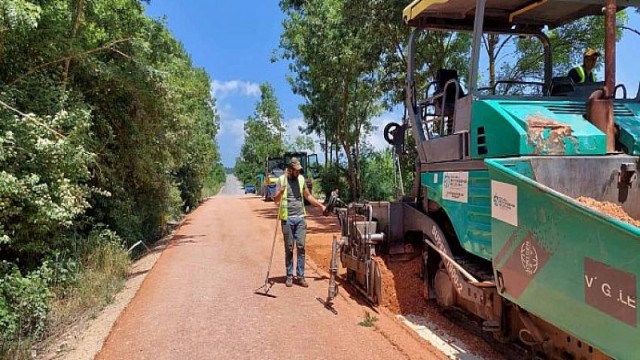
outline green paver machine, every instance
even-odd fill
[[[317,158],[317,154],[308,154],[307,152],[295,151],[285,152],[283,156],[284,158],[285,164],[288,164],[293,157],[298,158],[300,162],[302,167],[301,174],[305,177],[305,181],[308,189],[312,191],[313,186],[312,179],[319,177],[319,167]]]
[[[410,38],[404,124],[388,125],[385,137],[402,151],[406,130],[415,138],[419,159],[413,201],[370,204],[366,213],[373,222],[370,234],[382,233],[384,241],[394,244],[418,233],[423,244],[424,294],[445,308],[456,307],[472,313],[486,331],[500,341],[517,341],[530,347],[534,355],[557,359],[640,359],[640,331],[638,327],[637,293],[640,277],[640,229],[585,206],[576,200],[579,196],[616,204],[633,218],[640,219],[640,93],[634,98],[616,97],[615,66],[615,22],[617,10],[640,5],[640,0],[416,0],[403,11],[404,22],[414,28]],[[544,51],[544,78],[539,81],[506,78],[503,82],[538,87],[537,95],[509,96],[495,95],[495,88],[478,89],[480,55],[483,33],[522,35],[541,40]],[[575,84],[567,77],[554,75],[550,42],[544,31],[589,15],[604,15],[606,24],[605,63],[605,83]],[[439,70],[431,94],[416,88],[415,73],[416,41],[421,31],[473,32],[469,79],[462,85],[454,69]],[[365,267],[357,262],[348,266],[353,272]],[[369,294],[374,282],[360,281]],[[343,243],[354,244],[343,228]]]
[[[272,201],[275,195],[277,183],[277,179],[284,174],[286,166],[285,159],[282,157],[268,157],[266,161],[264,181],[261,188],[261,193],[265,201]]]
[[[312,179],[319,177],[319,167],[317,158],[317,154],[307,154],[307,152],[293,151],[289,152],[285,152],[282,156],[274,157],[268,157],[266,164],[266,174],[262,189],[262,193],[266,201],[273,200],[277,185],[277,179],[284,174],[287,166],[293,157],[297,157],[300,162],[302,167],[301,173],[305,178],[305,182],[310,192],[312,189]]]

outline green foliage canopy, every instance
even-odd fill
[[[235,164],[235,175],[243,184],[254,184],[256,176],[261,173],[264,173],[266,161],[269,156],[274,157],[281,156],[284,151],[284,128],[282,111],[279,104],[273,88],[269,83],[260,84],[261,98],[256,104],[254,113],[247,119],[244,125],[245,136],[243,145],[241,147],[241,153]]]
[[[34,293],[46,295],[50,277],[42,265],[55,253],[67,258],[83,256],[91,252],[78,250],[87,246],[89,234],[115,231],[114,236],[120,247],[141,240],[153,240],[163,234],[166,222],[187,207],[194,208],[201,198],[203,187],[217,187],[225,178],[215,140],[219,124],[211,94],[210,79],[204,70],[195,68],[183,47],[170,33],[164,23],[145,16],[143,0],[0,0],[0,262],[0,328],[10,328],[14,335],[40,332],[46,315],[46,299],[34,298]],[[18,319],[27,319],[27,330],[15,325]],[[26,306],[33,300],[34,307]]]
[[[279,58],[292,61],[290,67],[292,74],[290,81],[293,91],[305,98],[305,102],[300,108],[306,120],[306,133],[314,133],[324,140],[326,164],[340,163],[339,148],[345,160],[351,194],[356,198],[362,197],[362,144],[364,136],[375,130],[370,120],[401,100],[407,65],[406,41],[410,30],[402,22],[402,10],[407,3],[393,0],[355,1],[333,0],[329,1],[313,0],[304,2],[283,0],[279,3],[287,17],[284,22],[284,31],[281,37]],[[444,66],[462,66],[466,62],[470,40],[469,35],[454,35],[431,32],[422,35],[419,41],[418,82],[423,85],[433,76],[438,68]],[[335,157],[330,149],[335,149]]]

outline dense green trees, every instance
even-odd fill
[[[544,51],[542,43],[537,38],[492,34],[483,36],[483,44],[488,60],[488,76],[484,76],[481,82],[485,85],[491,87],[499,80],[523,80],[542,81],[544,68]],[[588,48],[594,48],[604,53],[605,26],[603,17],[585,17],[570,24],[545,32],[549,38],[551,51],[553,58],[553,70],[554,76],[563,76],[573,67],[582,63],[582,53]],[[498,88],[496,92],[500,94],[519,94],[528,89],[508,84]],[[618,40],[622,39],[623,29],[628,20],[627,11],[622,11],[617,14],[618,34]],[[603,68],[603,61],[600,61],[599,68]]]
[[[256,104],[254,112],[246,121],[244,125],[245,136],[240,155],[236,161],[234,173],[237,178],[243,183],[254,184],[256,176],[261,173],[264,173],[267,157],[271,156],[273,157],[281,155],[284,151],[284,131],[285,131],[282,112],[273,88],[269,83],[260,84],[261,98]]]
[[[372,118],[401,101],[407,61],[406,46],[409,30],[401,21],[401,14],[406,2],[391,0],[359,1],[325,0],[297,1],[281,0],[280,5],[287,16],[280,44],[280,58],[291,61],[292,75],[290,79],[293,91],[304,98],[305,102],[300,108],[305,118],[307,132],[316,134],[325,145],[325,155],[327,166],[335,167],[335,171],[327,171],[333,177],[341,171],[343,158],[349,186],[349,194],[358,199],[364,197],[362,181],[364,153],[362,143],[366,135],[375,130],[371,122]],[[423,34],[419,40],[418,83],[423,84],[434,75],[439,66],[462,67],[468,57],[469,36],[432,33]]]
[[[162,234],[166,221],[186,207],[195,207],[205,191],[214,191],[225,178],[215,141],[218,123],[208,75],[201,69],[195,68],[181,44],[173,38],[163,23],[145,16],[143,3],[137,0],[0,0],[0,260],[4,262],[0,269],[0,328],[12,319],[4,311],[18,306],[21,299],[3,297],[2,284],[9,284],[8,277],[22,276],[39,268],[39,274],[51,274],[40,267],[53,253],[67,259],[80,256],[79,250],[91,232],[96,240],[106,238],[95,234],[111,229],[108,242],[151,240]],[[4,340],[13,335],[3,331]],[[18,332],[29,332],[28,327]]]

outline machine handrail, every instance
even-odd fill
[[[478,88],[478,91],[484,91],[491,90],[492,95],[495,95],[496,91],[498,85],[503,84],[513,84],[530,85],[534,85],[543,87],[543,89],[546,85],[544,82],[540,81],[531,81],[511,80],[499,80],[495,82],[493,86],[489,86],[480,88]],[[543,91],[543,96],[544,94],[545,96],[544,91]]]

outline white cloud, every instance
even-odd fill
[[[286,129],[285,136],[290,137],[293,139],[301,134],[299,127],[305,125],[303,118],[296,118],[285,121],[285,127]]]
[[[255,83],[238,80],[233,80],[224,82],[217,80],[213,80],[211,85],[212,91],[212,95],[216,98],[220,99],[225,97],[230,94],[234,93],[238,93],[244,96],[255,97],[260,96],[260,91],[259,84]]]
[[[232,107],[229,103],[223,102],[218,102],[216,105],[216,109],[217,113],[221,119],[227,119],[231,118],[233,113],[232,108]]]
[[[239,148],[243,144],[244,140],[244,120],[240,119],[222,119],[220,123],[220,130],[217,137],[220,140],[224,134],[224,138],[233,138],[233,144]]]

